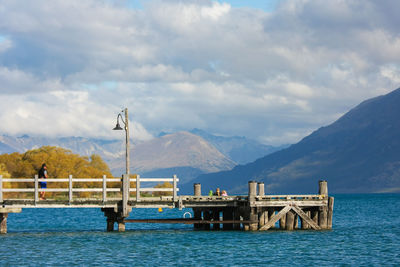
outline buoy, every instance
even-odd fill
[[[163,212],[163,210],[160,206],[158,209],[158,212]]]

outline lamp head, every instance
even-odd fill
[[[120,125],[118,120],[117,123],[115,127],[115,128],[112,129],[114,130],[123,130],[123,129]]]

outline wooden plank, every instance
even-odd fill
[[[242,220],[209,220],[185,219],[177,219],[174,218],[170,219],[125,219],[124,222],[129,223],[157,223],[178,224],[228,224],[247,223],[254,223],[253,221],[247,220],[246,221]]]
[[[173,178],[140,178],[140,181],[143,182],[173,182]],[[132,182],[136,182],[136,178],[131,178],[130,181]],[[177,178],[178,183],[179,182],[179,178]]]
[[[292,206],[293,211],[297,213],[303,220],[304,223],[304,221],[314,229],[316,230],[320,230],[321,229],[312,219],[308,217],[306,213],[297,206],[295,205]]]
[[[0,213],[20,213],[22,210],[22,208],[12,207],[0,207]]]
[[[103,188],[73,188],[72,191],[75,192],[103,192]]]
[[[1,191],[6,192],[33,192],[36,190],[33,188],[5,188]]]
[[[32,178],[3,178],[3,182],[11,182],[15,183],[22,182],[32,182],[36,181]]]
[[[259,228],[259,230],[267,230],[271,227],[287,213],[292,207],[288,205],[289,206],[285,206],[283,209],[273,216],[271,218],[263,227]]]
[[[299,200],[292,199],[288,200],[283,200],[257,201],[253,204],[257,207],[283,207],[287,205],[289,203],[294,203],[298,206],[309,207],[315,207],[326,206],[327,204],[327,200]]]

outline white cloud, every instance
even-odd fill
[[[160,0],[144,1],[141,9],[128,8],[118,2],[87,0],[21,2],[10,0],[3,0],[0,9],[0,36],[5,36],[0,41],[0,99],[4,105],[0,113],[0,132],[60,135],[108,136],[110,127],[114,122],[113,114],[126,105],[132,113],[134,131],[141,139],[152,138],[148,132],[183,130],[195,127],[228,135],[243,135],[274,143],[296,142],[304,135],[321,126],[329,123],[364,99],[388,92],[399,87],[400,35],[398,31],[399,17],[395,11],[400,9],[399,1],[340,1],[298,0],[280,1],[275,10],[265,12],[259,9],[233,7],[222,1],[198,1]],[[45,131],[37,125],[45,125]],[[47,125],[50,120],[53,127]]]

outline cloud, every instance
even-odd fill
[[[70,0],[38,1],[21,4],[17,1],[5,0],[0,4],[0,47],[0,98],[4,106],[0,114],[0,131],[8,133],[34,132],[46,135],[110,136],[108,119],[112,122],[116,111],[126,106],[130,109],[137,134],[143,139],[163,130],[173,131],[189,129],[195,127],[226,135],[242,135],[277,144],[295,142],[314,129],[332,122],[356,104],[367,98],[388,92],[399,87],[400,51],[399,17],[395,11],[400,9],[400,3],[394,0],[381,2],[356,0],[352,1],[293,0],[277,2],[276,8],[267,12],[257,8],[233,7],[227,3],[204,0],[197,1],[161,0],[143,1],[139,9],[128,7],[121,1]],[[49,119],[56,127],[34,130],[37,125],[47,125]],[[81,124],[83,117],[89,126]]]

